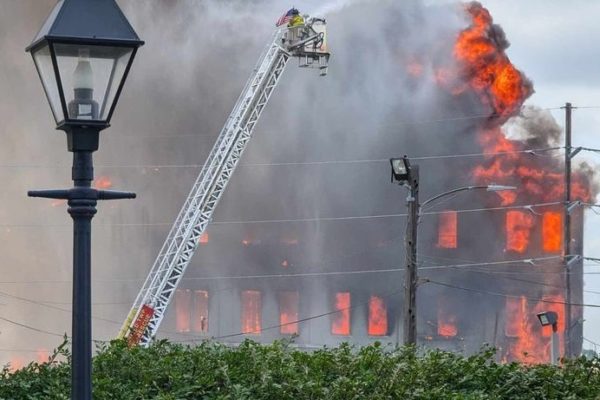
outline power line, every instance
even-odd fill
[[[35,350],[31,349],[12,349],[0,348],[0,352],[17,353],[22,353],[26,352],[33,353],[38,353],[41,351],[46,350],[44,349]]]
[[[539,285],[544,287],[548,287],[560,289],[565,289],[564,286],[555,285],[544,282],[535,281],[519,278],[508,276],[500,276],[501,279],[509,280]],[[487,275],[494,274],[498,275],[507,274],[511,274],[511,272],[497,271],[493,271],[482,269],[473,268],[468,270],[458,269],[456,270],[460,272],[473,273],[477,273]],[[424,258],[437,259],[452,260],[466,262],[470,262],[472,263],[476,261],[472,261],[461,259],[454,259],[446,257],[436,257],[420,254],[419,256]],[[584,289],[583,292],[593,294],[600,294],[600,291],[597,291]],[[515,272],[521,275],[533,273],[532,271],[519,271]],[[544,274],[548,273],[548,271],[534,271]],[[582,257],[585,259],[587,257]]]
[[[66,309],[49,304],[30,299],[11,294],[4,292],[0,292],[0,296],[3,296],[15,299],[21,301],[52,309],[68,313],[72,313],[72,310]],[[100,321],[112,323],[121,326],[123,323],[112,320],[96,316],[92,316],[93,319]]]
[[[334,217],[320,217],[308,218],[286,219],[241,220],[223,221],[216,221],[211,223],[211,226],[216,225],[247,224],[289,223],[302,222],[323,222],[338,221],[359,220],[378,219],[406,217],[406,213],[397,213],[393,214],[382,214],[358,216]],[[564,204],[562,201],[538,203],[508,206],[488,207],[469,209],[464,209],[425,212],[420,215],[437,215],[446,213],[450,211],[458,213],[466,213],[518,209],[524,209],[530,211],[531,208],[540,207],[547,207]],[[165,226],[172,226],[171,222],[161,222],[157,223],[99,223],[94,226],[107,227],[142,227]],[[54,227],[72,227],[68,224],[0,224],[0,228],[31,228]],[[598,204],[582,204],[582,206],[591,207],[600,207]]]
[[[515,154],[527,154],[535,156],[543,156],[539,153],[560,150],[565,147],[547,147],[545,148],[540,148],[498,152],[488,152],[457,154],[448,154],[411,157],[411,160],[418,160],[422,161],[431,160],[440,160],[458,158],[483,157],[501,156]],[[262,167],[285,166],[298,166],[348,164],[388,163],[390,158],[384,158],[380,159],[363,159],[337,160],[286,162],[254,163],[243,163],[238,166],[242,167]],[[122,165],[98,164],[96,168],[117,169],[132,169],[145,168],[149,169],[190,168],[194,169],[203,167],[203,164],[120,164]],[[23,168],[27,168],[62,169],[71,167],[68,165],[53,165],[31,164],[3,164],[0,168],[10,168],[14,169]]]
[[[245,279],[291,278],[300,277],[311,277],[381,273],[390,273],[403,271],[403,267],[395,266],[375,269],[362,266],[363,269],[353,270],[329,271],[310,272],[291,274],[267,274],[245,275],[231,275],[196,277],[183,277],[182,279],[186,281],[234,280]],[[539,257],[508,260],[473,262],[469,262],[461,264],[427,265],[421,266],[418,270],[447,269],[463,269],[473,267],[505,265],[527,264],[531,267],[544,267],[541,265],[536,265],[536,262],[543,262],[555,260],[564,258],[561,256],[547,256],[545,257]],[[69,280],[38,280],[36,281],[0,281],[0,284],[37,284],[46,283],[50,284],[67,283],[73,282]],[[145,277],[131,278],[95,279],[94,282],[114,283],[115,282],[138,282],[146,279]],[[543,274],[558,273],[564,273],[564,271],[527,271],[518,271],[519,274],[545,273]],[[486,273],[494,273],[505,274],[511,272],[505,271],[486,271]],[[5,295],[10,297],[13,296],[0,291],[0,295]],[[449,260],[459,260],[461,259],[444,258],[440,257],[438,258]],[[420,256],[428,257],[425,254]],[[26,301],[35,301],[28,299]]]
[[[54,332],[49,331],[21,323],[8,319],[4,317],[0,317],[0,320],[4,321],[17,326],[30,330],[37,332],[59,337],[64,337],[67,335],[65,334],[61,334]]]
[[[306,277],[313,277],[368,274],[379,273],[390,273],[403,271],[403,267],[394,266],[389,268],[377,269],[368,269],[352,270],[311,272],[291,274],[273,274],[239,275],[214,276],[202,277],[184,277],[183,280],[190,281],[230,280],[249,279],[289,278]],[[438,269],[465,268],[475,266],[481,266],[521,264],[529,264],[557,259],[562,259],[562,256],[545,257],[521,259],[501,261],[443,265],[427,266],[419,268],[419,270]],[[0,281],[0,284],[11,283],[69,283],[72,281],[66,281],[50,280],[48,281]],[[105,282],[140,281],[146,278],[140,278],[95,280],[95,282],[101,281]]]
[[[575,303],[569,303],[560,301],[556,301],[538,298],[531,297],[522,295],[514,295],[503,293],[488,291],[479,289],[467,288],[460,286],[450,284],[429,279],[430,278],[424,278],[425,282],[434,284],[440,286],[466,291],[479,293],[508,298],[518,298],[516,299],[524,298],[535,301],[542,302],[550,304],[555,304],[575,306],[595,308],[600,308],[600,305],[593,304]]]
[[[562,261],[563,256],[549,256],[547,257],[542,257],[512,260],[495,261],[487,262],[472,263],[456,264],[442,265],[428,266],[420,267],[419,270],[447,269],[453,269],[466,268],[474,266],[495,266],[499,265],[524,264],[528,264],[535,265],[536,262],[542,261],[548,261],[552,260],[561,259]]]

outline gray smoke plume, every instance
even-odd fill
[[[316,2],[300,12],[319,10],[328,18],[328,45],[332,52],[329,77],[319,78],[317,72],[298,68],[292,59],[214,216],[214,223],[208,229],[209,243],[199,247],[181,288],[210,289],[213,302],[232,303],[220,312],[219,334],[237,333],[233,311],[240,289],[261,289],[270,297],[278,290],[301,290],[316,299],[301,315],[314,315],[331,310],[329,294],[337,290],[352,290],[358,303],[372,294],[385,295],[401,288],[402,275],[367,274],[356,277],[245,280],[208,278],[247,275],[385,269],[403,265],[404,218],[322,221],[317,219],[404,213],[405,192],[389,182],[388,157],[479,153],[475,135],[481,121],[472,117],[489,111],[472,92],[455,96],[437,84],[436,66],[453,66],[452,47],[458,32],[468,24],[461,5],[426,6],[420,1],[377,0]],[[146,45],[140,49],[113,118],[112,127],[103,133],[96,159],[96,176],[110,176],[115,188],[138,192],[138,200],[101,204],[94,226],[94,338],[107,340],[115,336],[192,184],[274,28],[274,22],[290,6],[274,0],[193,0],[145,1],[125,0],[118,1]],[[53,207],[43,200],[26,200],[26,189],[69,186],[70,162],[62,132],[53,132],[51,115],[30,57],[23,52],[55,1],[21,0],[0,3],[0,93],[4,93],[0,116],[2,120],[2,165],[28,165],[20,168],[0,168],[5,186],[0,223],[45,225],[41,227],[15,227],[2,231],[3,281],[29,281],[17,284],[1,284],[0,290],[69,310],[70,292],[70,227],[64,204]],[[474,161],[459,158],[420,160],[423,199],[456,186],[473,183],[469,173]],[[8,297],[0,308],[0,316],[58,333],[70,331],[70,313]],[[61,339],[0,322],[2,348],[54,347]],[[526,111],[516,125],[532,143],[557,140],[558,133],[548,118]],[[317,319],[304,325],[312,332],[303,344],[336,343],[326,333],[329,319]],[[423,244],[434,241],[436,224],[431,219],[423,222]],[[424,299],[425,321],[435,320],[438,301]],[[395,330],[399,296],[390,296],[390,333]],[[312,218],[311,222],[268,223],[239,223],[243,221],[285,220]],[[161,335],[172,335],[174,314],[170,309]],[[276,310],[266,308],[264,326],[277,325]],[[462,257],[486,258],[480,249],[468,249]],[[354,340],[369,340],[358,325],[353,327]],[[497,232],[481,232],[474,235],[495,242]],[[263,334],[262,341],[278,337],[275,331]],[[476,306],[483,312],[487,299]],[[8,354],[0,354],[0,362],[7,360]]]

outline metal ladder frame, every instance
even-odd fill
[[[131,324],[137,317],[142,306],[149,305],[154,312],[140,341],[141,345],[147,345],[155,335],[176,289],[199,243],[200,238],[210,221],[213,213],[243,153],[257,123],[291,56],[289,52],[280,46],[281,31],[277,31],[270,45],[266,48],[245,87],[210,153],[208,158],[168,235],[132,308],[120,334],[121,337],[125,336]]]

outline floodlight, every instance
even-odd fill
[[[538,313],[537,316],[542,326],[546,326],[551,325],[553,326],[553,330],[555,330],[558,321],[558,317],[557,313],[552,311],[550,311],[546,312]]]
[[[392,172],[392,182],[396,181],[401,183],[407,181],[410,176],[410,162],[406,156],[402,158],[391,158],[390,160]]]

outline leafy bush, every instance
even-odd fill
[[[600,399],[600,360],[596,358],[582,358],[566,362],[561,368],[546,365],[496,364],[493,360],[494,351],[488,348],[470,358],[438,350],[418,352],[413,348],[389,348],[379,344],[358,348],[345,344],[337,348],[306,352],[291,348],[285,341],[263,346],[248,340],[237,348],[207,341],[193,348],[160,340],[148,348],[128,348],[123,341],[115,341],[100,348],[94,360],[94,399],[159,399],[163,400],[186,399],[261,399],[284,400],[320,399],[335,400],[368,399]],[[69,399],[70,381],[69,354],[64,344],[57,350],[48,363],[33,363],[13,374],[6,368],[0,373],[0,399]]]

